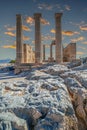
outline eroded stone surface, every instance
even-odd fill
[[[25,80],[21,81],[4,82],[0,84],[0,129],[3,130],[55,130],[86,130],[87,128],[86,120],[87,118],[87,90],[85,86],[86,85],[81,84],[81,83],[78,79],[80,76],[80,81],[85,76],[81,76],[82,72],[77,72],[69,70],[66,66],[58,65],[50,65],[52,66],[47,66],[37,69],[39,70],[33,69],[34,70],[28,72],[24,72],[24,75],[26,75]]]

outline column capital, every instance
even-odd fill
[[[61,17],[63,14],[64,13],[55,13],[55,17]]]
[[[41,13],[35,13],[34,16],[34,18],[38,17],[42,17]]]

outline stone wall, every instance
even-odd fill
[[[34,63],[35,61],[35,55],[34,51],[33,51],[31,46],[28,44],[23,44],[24,57],[24,63]]]
[[[76,59],[76,43],[71,43],[67,45],[63,50],[63,61],[65,62],[69,62]]]

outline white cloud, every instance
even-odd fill
[[[34,18],[33,18],[29,16],[26,18],[26,23],[30,24],[31,25],[35,24],[34,23]]]
[[[62,31],[62,34],[66,36],[72,36],[76,34],[80,34],[81,33],[74,31],[76,32],[72,31]],[[55,34],[55,29],[51,29],[50,32]]]
[[[83,44],[87,44],[87,41],[84,41]]]
[[[86,39],[82,36],[79,37],[74,39],[71,39],[71,42],[76,42],[85,40]]]
[[[1,47],[7,49],[9,48],[12,49],[16,49],[16,45],[5,45]]]
[[[14,37],[16,36],[16,34],[12,32],[5,32],[4,34]]]
[[[51,40],[51,41],[55,40],[55,37],[53,37],[50,35],[42,35],[42,38],[41,36],[42,41],[44,41]]]
[[[80,49],[86,50],[86,48],[82,46],[79,46]]]
[[[65,5],[65,9],[68,11],[72,10],[70,9],[72,8],[68,5]]]
[[[38,4],[38,8],[40,9],[51,10],[53,9],[53,6],[49,4],[44,3],[42,4]]]
[[[46,20],[42,18],[41,19],[41,23],[44,25],[50,25],[50,23]]]
[[[23,36],[23,40],[26,41],[30,40],[30,38],[26,36]]]
[[[25,31],[31,31],[31,30],[28,26],[22,25],[22,29]]]
[[[7,27],[7,31],[12,31],[16,30],[16,27]]]
[[[62,31],[62,34],[68,36],[72,36],[76,34],[80,34],[81,33],[74,31],[76,32],[72,31]]]
[[[85,31],[87,31],[87,25],[82,25],[84,26],[80,26],[80,30]]]
[[[84,53],[80,51],[79,52],[78,50],[77,55],[83,55]]]

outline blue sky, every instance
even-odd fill
[[[65,46],[71,42],[76,42],[77,44],[77,57],[82,57],[87,56],[87,1],[85,0],[1,0],[0,3],[0,18],[1,16],[0,23],[0,59],[4,59],[8,58],[15,59],[15,54],[16,56],[15,49],[15,41],[16,39],[15,34],[16,18],[16,14],[21,14],[23,18],[23,27],[24,43],[28,43],[32,45],[33,48],[34,46],[34,27],[33,14],[38,12],[41,13],[42,13],[41,31],[42,37],[42,42],[43,44],[47,44],[47,49],[46,53],[48,57],[49,55],[49,45],[54,38],[55,40],[55,23],[54,14],[62,12],[63,13],[62,20],[62,42],[64,46]]]

